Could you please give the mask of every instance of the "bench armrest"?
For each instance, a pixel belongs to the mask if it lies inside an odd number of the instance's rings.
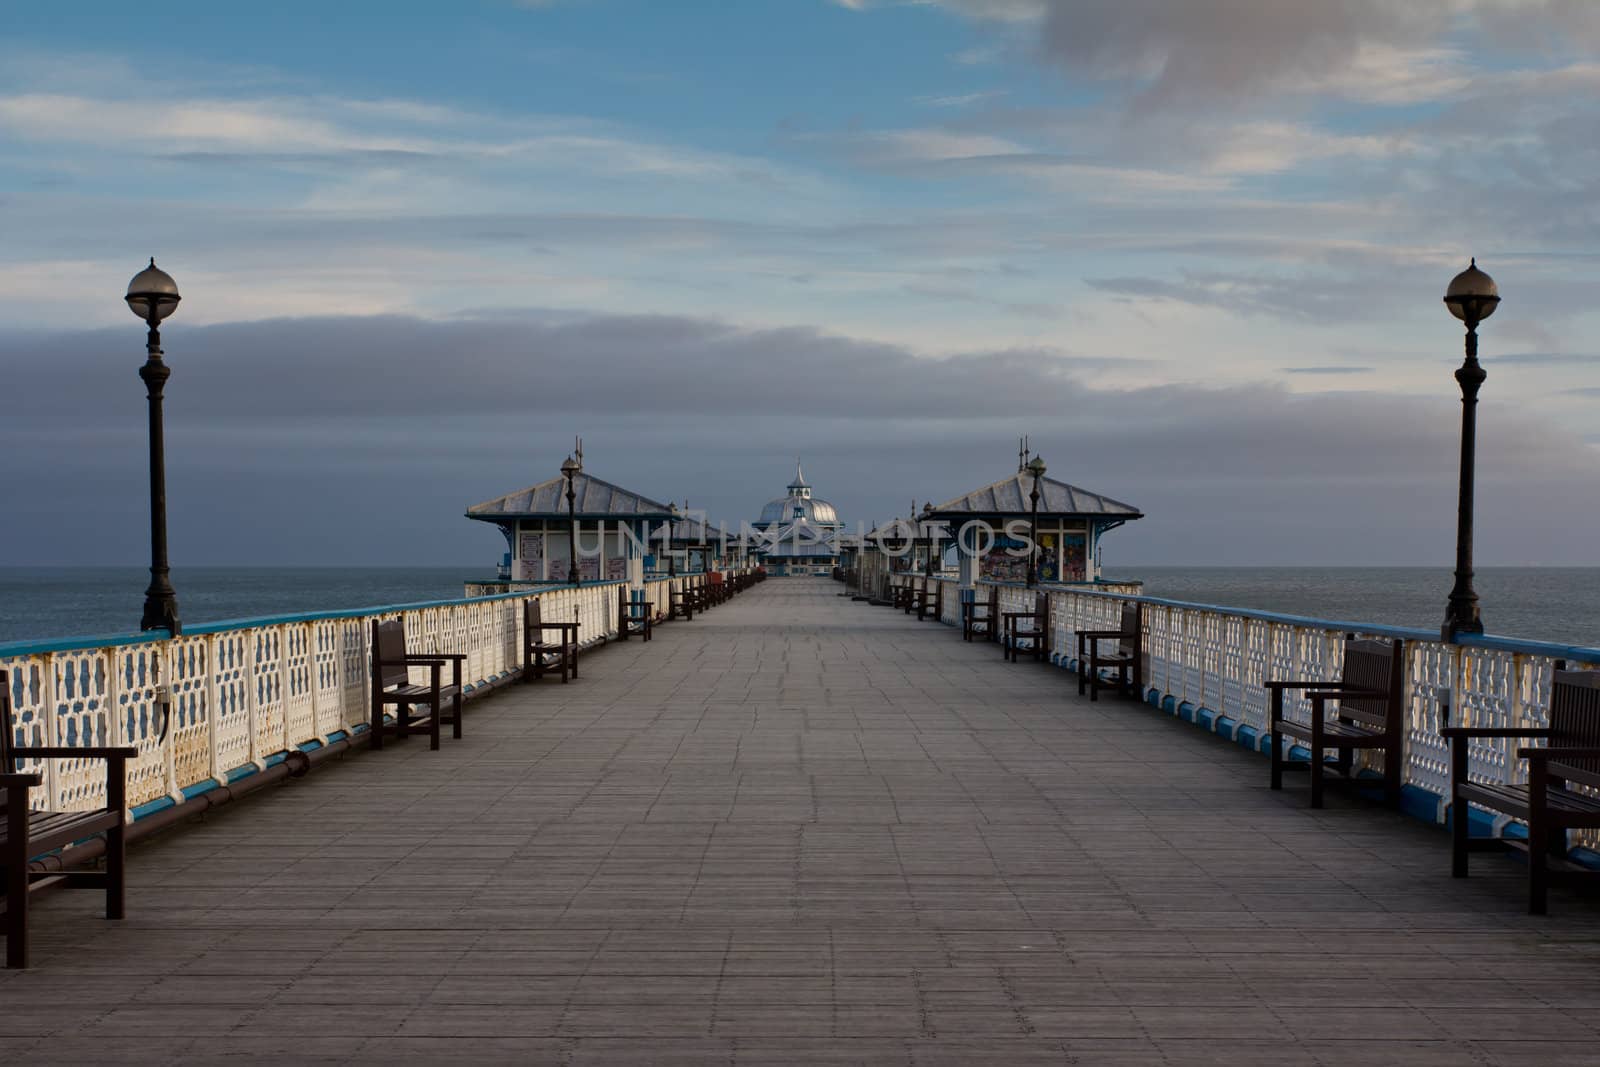
[[[40,786],[43,782],[43,776],[36,773],[9,773],[0,775],[0,789],[20,788],[28,788]]]
[[[1078,631],[1078,636],[1087,639],[1108,639],[1134,636],[1131,632],[1127,632],[1118,630],[1095,630],[1093,631]]]
[[[1600,748],[1594,747],[1520,747],[1517,752],[1518,757],[1532,761],[1539,760],[1600,759]]]
[[[576,622],[546,622],[528,624],[528,628],[537,629],[549,629],[553,628],[568,629],[576,629],[580,624]]]
[[[1326,691],[1360,688],[1337,679],[1331,680],[1288,680],[1266,681],[1261,683],[1264,689],[1270,690],[1314,689]]]
[[[41,746],[39,747],[19,747],[12,750],[13,754],[18,757],[29,756],[46,759],[55,758],[95,758],[99,759],[120,758],[129,759],[136,758],[139,753],[137,747]]]
[[[1439,732],[1441,736],[1453,740],[1457,738],[1471,739],[1476,738],[1515,738],[1548,737],[1551,732],[1548,728],[1493,728],[1443,727]]]
[[[1329,700],[1374,698],[1381,699],[1387,699],[1389,695],[1387,691],[1372,689],[1349,687],[1351,688],[1326,690],[1320,689],[1310,690],[1305,694],[1306,698],[1316,703],[1324,702]]]
[[[437,660],[453,662],[464,662],[468,658],[467,654],[455,653],[449,653],[435,652],[437,653],[420,654],[414,657],[407,657],[419,660]]]
[[[409,655],[402,661],[405,666],[443,666],[455,660],[459,662],[455,657],[419,655]]]

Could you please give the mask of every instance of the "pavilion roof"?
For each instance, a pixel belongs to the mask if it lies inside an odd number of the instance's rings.
[[[934,506],[933,514],[944,516],[955,514],[1027,516],[1031,513],[1030,492],[1033,486],[1032,474],[1019,472],[979,489]],[[1142,518],[1142,513],[1136,507],[1046,476],[1039,480],[1040,495],[1039,514],[1054,517],[1101,517],[1128,520]]]
[[[669,505],[656,501],[580,471],[573,479],[575,513],[583,517],[652,518],[667,519],[670,514]],[[520,518],[564,518],[568,516],[565,477],[558,475],[548,480],[472,506],[466,512],[467,517],[491,522]]]

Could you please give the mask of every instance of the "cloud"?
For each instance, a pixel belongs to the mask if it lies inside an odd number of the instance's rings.
[[[907,349],[802,327],[757,331],[689,317],[527,315],[438,322],[401,318],[291,320],[169,330],[168,443],[175,557],[185,563],[397,563],[499,556],[498,540],[459,517],[465,505],[553,474],[574,433],[583,433],[597,474],[654,496],[691,499],[735,523],[780,491],[794,453],[848,520],[889,517],[905,498],[947,498],[1006,474],[1016,436],[1026,432],[1064,480],[1138,504],[1150,517],[1116,536],[1111,558],[1203,562],[1418,562],[1447,557],[1452,535],[1458,408],[1447,396],[1419,399],[1373,392],[1292,392],[1272,386],[1104,388],[1095,384],[1101,362],[1060,352],[1008,350],[931,360]],[[29,406],[0,425],[0,450],[32,458],[13,467],[8,484],[8,557],[15,562],[135,562],[143,545],[143,400],[122,330],[0,336],[0,372]],[[1500,401],[1480,437],[1480,558],[1587,561],[1600,481],[1587,446]],[[395,500],[406,501],[408,523],[388,522]],[[1552,518],[1530,531],[1523,518],[1533,510]],[[94,500],[95,522],[82,523],[83,501]]]
[[[1521,365],[1568,365],[1583,366],[1600,364],[1600,355],[1588,354],[1544,352],[1520,352],[1522,353],[1498,354],[1493,356],[1494,363]]]
[[[1377,369],[1369,366],[1339,365],[1317,366],[1282,367],[1281,371],[1286,374],[1297,375],[1348,375],[1370,373]]]
[[[1132,301],[1173,302],[1249,315],[1267,315],[1291,321],[1322,323],[1347,323],[1352,308],[1361,308],[1363,314],[1372,315],[1396,308],[1405,296],[1378,279],[1327,276],[1301,277],[1260,274],[1249,275],[1215,271],[1185,271],[1176,281],[1151,277],[1086,278],[1089,287]]]

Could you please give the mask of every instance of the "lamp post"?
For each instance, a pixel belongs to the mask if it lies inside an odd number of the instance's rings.
[[[677,510],[675,502],[670,502],[669,508],[668,535],[664,550],[668,558],[669,577],[675,577],[675,552],[674,543],[676,532]]]
[[[167,547],[163,414],[162,407],[164,386],[171,373],[163,358],[158,324],[175,310],[181,298],[174,280],[156,266],[152,256],[149,266],[134,276],[129,284],[125,299],[132,312],[147,324],[147,359],[138,374],[147,386],[151,529],[151,582],[146,592],[140,630],[166,629],[174,637],[179,635],[181,627],[175,591],[170,580]]]
[[[933,512],[931,501],[924,503],[920,516],[921,529],[927,543],[924,573],[926,577],[933,577],[935,573],[935,558],[938,547],[938,538],[933,526]]]
[[[569,581],[574,586],[579,585],[578,550],[578,528],[575,516],[575,499],[574,478],[581,468],[570,454],[561,466],[561,472],[566,480],[566,499],[568,504],[571,542],[570,552]]]
[[[1030,587],[1037,585],[1038,543],[1037,523],[1038,505],[1040,497],[1040,480],[1046,471],[1046,466],[1041,457],[1035,456],[1025,467],[1032,476],[1032,486],[1029,496],[1031,506],[1030,537],[1031,543],[1029,564],[1026,584]]]
[[[1462,413],[1456,565],[1454,583],[1449,597],[1442,635],[1447,643],[1462,633],[1478,634],[1485,631],[1479,613],[1478,599],[1472,587],[1473,569],[1473,522],[1475,467],[1475,420],[1478,392],[1487,375],[1477,360],[1478,343],[1477,325],[1494,313],[1500,300],[1495,281],[1477,267],[1474,258],[1468,268],[1453,278],[1443,299],[1452,315],[1464,322],[1466,329],[1464,362],[1454,375],[1462,391]]]

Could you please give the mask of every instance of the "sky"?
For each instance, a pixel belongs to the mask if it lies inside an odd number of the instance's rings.
[[[1504,303],[1482,327],[1476,553],[1480,564],[1600,565],[1600,299],[1600,4],[1582,0],[507,0],[267,5],[166,3],[148,33],[111,3],[18,5],[0,32],[0,397],[0,565],[138,564],[149,556],[142,332],[120,297],[152,254],[184,294],[165,330],[169,517],[174,564],[493,565],[505,542],[465,507],[551,477],[580,433],[590,474],[738,525],[783,491],[796,461],[848,524],[879,522],[1008,476],[1024,433],[1056,478],[1139,506],[1147,516],[1106,538],[1107,565],[1451,564],[1454,554],[1462,332],[1440,297],[1471,256],[1498,281]]]

